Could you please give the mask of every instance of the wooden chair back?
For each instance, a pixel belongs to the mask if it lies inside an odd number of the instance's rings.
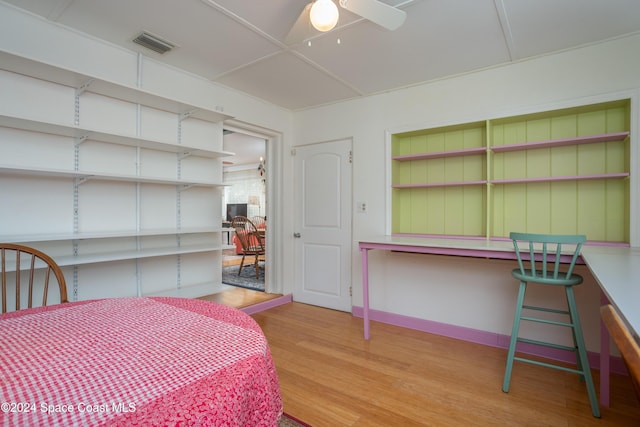
[[[263,247],[265,247],[266,229],[267,226],[266,221],[266,217],[262,216],[254,216],[250,218],[250,219],[256,228],[257,235],[258,235],[262,242],[261,243]]]
[[[612,305],[608,304],[600,308],[602,320],[609,331],[610,335],[618,348],[623,358],[633,384],[635,392],[640,401],[640,346]]]
[[[258,230],[266,230],[266,221],[265,217],[261,216],[254,216],[250,218],[251,221],[255,226]]]
[[[248,218],[244,216],[237,216],[232,219],[232,226],[235,230],[236,236],[241,243],[244,255],[264,254],[265,251],[263,242],[254,223]]]
[[[0,243],[0,262],[2,313],[6,313],[8,309],[8,296],[7,291],[15,292],[15,310],[33,307],[34,294],[42,293],[41,305],[46,307],[48,298],[49,286],[52,273],[58,283],[60,300],[61,303],[68,302],[67,297],[66,282],[62,271],[55,261],[48,255],[34,248],[16,244]],[[27,307],[23,307],[21,297],[25,289],[27,293]]]

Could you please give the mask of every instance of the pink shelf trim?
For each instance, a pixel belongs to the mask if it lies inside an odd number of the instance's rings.
[[[488,238],[483,235],[458,235],[436,234],[431,234],[409,233],[393,233],[391,237],[412,237],[425,238],[452,239],[475,240],[485,240]]]
[[[392,185],[392,188],[396,188],[400,189],[405,188],[414,188],[435,187],[456,186],[479,185],[487,184],[487,180],[481,180],[479,181],[472,181],[450,182],[429,183],[407,184],[400,184]]]
[[[392,157],[393,160],[402,161],[418,160],[451,157],[455,157],[469,155],[483,154],[487,151],[486,147],[479,147],[477,148],[472,148],[459,150],[455,150],[440,152],[434,152],[424,153],[405,155],[396,156]]]
[[[561,181],[580,180],[603,179],[607,179],[624,178],[629,177],[629,173],[614,173],[610,174],[597,174],[589,175],[567,176],[548,177],[530,178],[521,178],[511,179],[493,180],[489,182],[496,184],[522,183],[531,182],[542,182]]]
[[[557,147],[603,142],[622,141],[629,136],[629,131],[614,133],[571,138],[539,141],[525,143],[509,144],[496,146],[492,146],[491,150],[495,152],[502,152],[517,151],[531,149],[551,147]]]
[[[485,235],[459,235],[437,234],[409,233],[392,233],[391,237],[410,237],[425,238],[448,239],[471,240],[509,241],[511,241],[510,237],[494,236],[488,237]],[[588,246],[618,247],[628,247],[631,245],[627,242],[600,241],[594,240],[589,240],[583,245]]]
[[[247,314],[251,315],[262,311],[282,305],[289,303],[293,301],[292,294],[288,294],[276,298],[271,300],[266,301],[249,306],[240,308],[240,310]]]

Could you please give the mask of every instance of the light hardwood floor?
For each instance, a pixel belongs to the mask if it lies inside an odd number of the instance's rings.
[[[282,295],[264,293],[266,292],[255,291],[238,287],[233,287],[233,289],[226,291],[197,298],[199,299],[216,302],[225,305],[237,308],[243,308],[276,298]]]
[[[255,291],[239,287],[233,287],[232,289],[222,292],[201,297],[199,299],[216,302],[229,306],[237,308],[242,308],[276,298],[282,295],[270,294],[263,292]],[[239,265],[242,257],[236,255],[231,251],[226,250],[223,260],[223,266],[230,266]]]
[[[375,322],[371,323],[371,341],[364,341],[362,320],[345,313],[298,303],[289,303],[253,315],[267,337],[277,368],[286,412],[316,427],[369,426],[640,426],[640,405],[635,398],[629,378],[617,375],[612,378],[612,403],[610,408],[602,408],[602,419],[592,417],[585,388],[576,375],[516,362],[509,394],[501,392],[506,350],[466,342]],[[597,388],[599,383],[598,371],[594,371]]]

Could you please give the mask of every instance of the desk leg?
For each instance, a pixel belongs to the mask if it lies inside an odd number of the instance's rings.
[[[362,263],[363,304],[364,339],[367,340],[370,338],[369,323],[369,297],[368,274],[368,249],[361,247]]]
[[[600,323],[600,381],[600,402],[603,407],[610,407],[610,334],[601,318]],[[605,294],[601,290],[601,305],[609,304],[609,301]]]

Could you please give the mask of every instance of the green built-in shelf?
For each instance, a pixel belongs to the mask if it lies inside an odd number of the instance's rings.
[[[477,185],[482,185],[487,183],[487,180],[481,180],[479,181],[471,181],[449,182],[442,182],[426,183],[406,184],[402,184],[392,185],[392,188],[399,188],[397,189],[406,188],[418,188],[437,187],[454,186]]]
[[[391,141],[392,234],[462,236],[496,238],[508,237],[510,231],[568,234],[586,234],[589,240],[616,243],[629,243],[630,177],[630,100],[612,102],[437,128],[394,134]]]
[[[629,137],[630,132],[626,131],[624,132],[618,132],[607,134],[557,139],[510,144],[492,146],[490,151],[497,152],[504,152],[528,150],[542,148],[546,148],[570,146],[574,146],[582,144],[588,144],[602,142],[618,142],[623,141]]]
[[[435,152],[423,153],[404,155],[394,156],[392,160],[403,161],[431,159],[450,157],[458,157],[462,156],[482,154],[486,153],[486,148],[482,147],[478,147],[476,148],[472,148],[457,150]]]

